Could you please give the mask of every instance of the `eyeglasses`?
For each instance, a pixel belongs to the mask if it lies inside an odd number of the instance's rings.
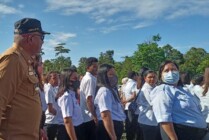
[[[44,35],[34,34],[32,35],[35,36],[39,36],[40,37],[43,42],[45,37]]]

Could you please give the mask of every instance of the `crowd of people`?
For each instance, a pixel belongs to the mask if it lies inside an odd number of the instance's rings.
[[[62,72],[52,71],[44,75],[42,59],[39,54],[44,40],[44,35],[51,34],[42,30],[40,20],[29,18],[23,18],[15,23],[14,45],[0,56],[0,135],[0,139],[5,140],[107,140],[120,140],[124,131],[127,140],[209,140],[208,134],[209,120],[209,67],[205,69],[204,75],[199,75],[192,78],[186,73],[180,73],[178,65],[175,62],[168,60],[161,64],[158,73],[146,67],[142,67],[139,72],[129,71],[126,77],[122,79],[122,84],[120,87],[114,66],[107,64],[98,65],[98,60],[94,57],[87,58],[86,63],[86,72],[84,76],[78,75],[76,67],[73,66],[62,70]],[[134,104],[136,106],[133,110]]]

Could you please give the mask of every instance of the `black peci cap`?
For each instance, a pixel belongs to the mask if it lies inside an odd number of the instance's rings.
[[[39,20],[31,18],[24,18],[20,20],[15,23],[14,26],[15,29],[14,34],[25,34],[29,33],[38,32],[42,34],[51,34],[48,32],[46,32],[42,30],[41,23]]]

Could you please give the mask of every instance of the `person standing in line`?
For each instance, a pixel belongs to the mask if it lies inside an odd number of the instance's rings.
[[[144,77],[144,75],[143,77],[145,71],[149,70],[149,68],[145,67],[141,67],[139,70],[138,75],[139,75],[137,79],[137,89],[139,90],[138,95],[136,98],[137,108],[135,112],[136,118],[134,121],[136,122],[137,126],[135,133],[135,137],[134,140],[143,140],[143,134],[139,123],[138,122],[139,112],[140,114],[139,105],[139,97],[141,90],[141,89],[145,82]]]
[[[200,99],[201,109],[203,110],[201,110],[204,117],[206,121],[208,127],[209,129],[209,67],[205,68],[204,76],[202,85],[196,85],[193,89],[193,93]],[[209,134],[207,134],[207,137],[206,135],[205,140],[209,139]]]
[[[64,120],[63,131],[65,131],[65,137],[64,136],[62,140],[83,140],[83,132],[82,127],[83,119],[81,111],[81,109],[77,100],[76,97],[75,89],[77,88],[76,82],[77,80],[78,79],[76,70],[70,69],[62,72],[61,75],[58,96],[57,94],[58,99],[57,101],[62,113],[63,118]]]
[[[82,79],[80,85],[80,104],[84,121],[83,125],[84,129],[84,138],[87,140],[96,140],[96,126],[98,122],[94,107],[94,101],[96,89],[96,79],[95,75],[97,75],[98,64],[98,60],[97,59],[93,57],[89,57],[86,61],[86,67],[87,71],[85,75]]]
[[[143,78],[145,82],[142,87],[141,91],[138,98],[137,102],[139,105],[139,113],[138,122],[143,134],[143,140],[161,140],[160,131],[160,127],[159,127],[153,112],[152,107],[150,95],[151,91],[153,90],[156,85],[157,80],[155,71],[150,70],[146,70],[148,71],[145,71],[142,77]],[[150,134],[151,133],[153,134]]]
[[[97,84],[98,90],[95,99],[94,103],[96,108],[96,113],[98,117],[98,122],[97,135],[98,140],[120,140],[123,132],[123,121],[125,120],[126,116],[125,116],[123,108],[119,98],[119,95],[116,87],[117,83],[117,77],[115,73],[115,70],[113,66],[108,64],[102,64],[99,68],[97,78]]]
[[[119,96],[121,100],[123,99],[124,91],[124,89],[128,80],[128,77],[123,77],[125,78],[122,78],[121,82],[122,84],[120,88],[119,89]]]
[[[159,71],[159,75],[160,85],[154,88],[151,93],[150,98],[151,96],[151,102],[154,114],[158,123],[160,124],[161,130],[161,135],[163,140],[200,140],[205,136],[207,124],[201,112],[201,109],[199,101],[197,98],[190,93],[184,90],[180,79],[179,68],[175,62],[167,60],[160,65]]]
[[[47,135],[49,140],[54,140],[56,136],[58,140],[61,140],[62,136],[62,131],[58,131],[63,128],[60,128],[60,126],[63,122],[63,119],[57,103],[55,99],[56,96],[58,92],[58,85],[59,77],[57,72],[53,71],[51,71],[47,76],[48,85],[44,87],[46,88],[44,90],[45,94],[45,97],[47,105],[47,109],[45,113],[46,117],[46,118],[45,122]]]
[[[41,115],[41,104],[39,94],[35,89],[38,85],[38,79],[36,76],[35,71],[33,66],[33,62],[32,56],[40,53],[42,45],[44,41],[44,35],[49,33],[42,30],[41,23],[39,20],[32,18],[24,18],[17,21],[14,25],[15,28],[14,33],[14,41],[13,46],[3,53],[0,57],[0,120],[0,140],[38,140],[39,138],[40,125]]]
[[[125,106],[125,112],[126,116],[125,125],[126,136],[127,140],[132,140],[136,137],[137,123],[137,118],[138,118],[136,114],[132,112],[128,109],[131,102],[135,100],[139,91],[137,88],[138,73],[134,72],[135,71],[130,71],[129,73],[128,71],[128,76],[129,80],[128,80],[124,89],[124,92],[123,101],[122,101]]]

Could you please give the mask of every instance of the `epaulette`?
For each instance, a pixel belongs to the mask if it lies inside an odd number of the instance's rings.
[[[13,52],[13,53],[18,55],[19,57],[21,55],[20,52],[16,50],[16,51]]]

